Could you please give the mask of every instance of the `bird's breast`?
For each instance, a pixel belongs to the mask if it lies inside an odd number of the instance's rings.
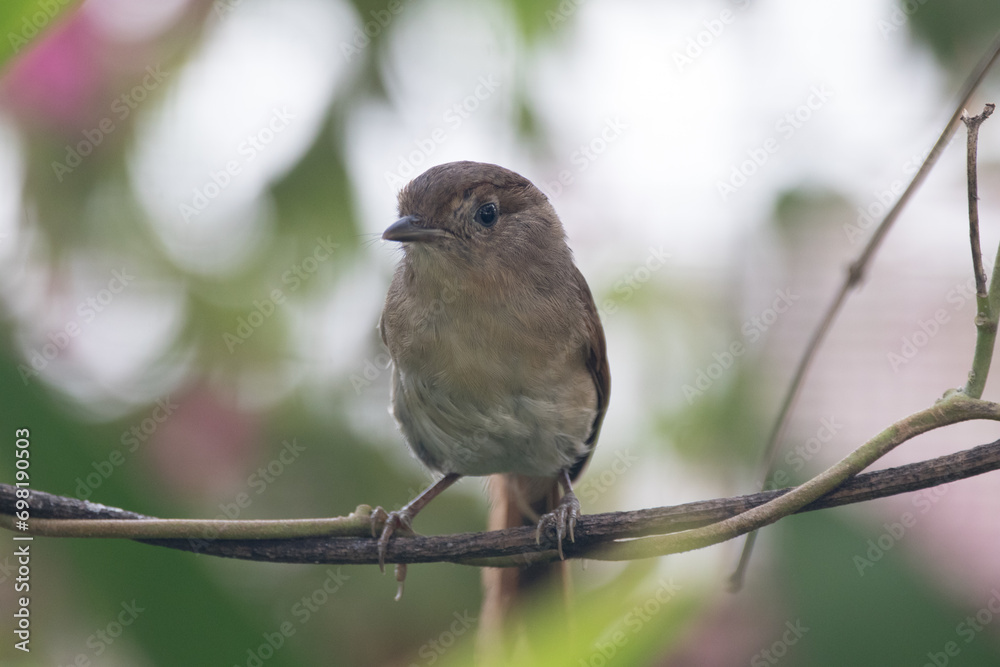
[[[385,331],[395,365],[392,410],[414,452],[431,468],[473,476],[507,472],[547,477],[572,464],[587,451],[585,443],[596,413],[596,392],[573,331],[541,313],[530,313],[530,303],[483,303],[458,294],[450,303],[428,303],[412,311],[398,331]],[[387,312],[383,325],[390,328],[401,323]]]

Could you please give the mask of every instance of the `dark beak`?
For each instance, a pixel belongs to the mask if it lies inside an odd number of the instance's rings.
[[[445,231],[438,228],[421,226],[422,220],[419,216],[409,215],[401,218],[395,222],[385,230],[382,236],[383,240],[402,242],[426,242],[445,235]]]

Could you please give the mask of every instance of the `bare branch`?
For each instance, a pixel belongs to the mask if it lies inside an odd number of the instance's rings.
[[[566,558],[587,558],[590,551],[617,540],[670,533],[701,527],[737,515],[786,494],[790,488],[742,496],[689,503],[677,506],[582,516],[576,530],[576,542],[565,546]],[[928,488],[1000,469],[1000,440],[985,445],[929,460],[852,477],[835,491],[799,510],[804,512],[852,504]],[[534,527],[439,536],[397,536],[389,545],[386,561],[396,563],[453,562],[474,565],[509,566],[557,559],[557,551],[536,545]],[[137,541],[164,547],[225,557],[271,562],[346,564],[376,564],[378,560],[376,539],[368,537],[311,537],[282,539],[170,539]],[[32,490],[30,502],[32,519],[150,519],[142,514]],[[0,484],[0,518],[10,519],[15,507],[15,486]]]
[[[964,111],[961,119],[967,128],[967,165],[968,199],[970,230],[970,239],[978,297],[987,298],[987,280],[985,271],[983,267],[979,230],[978,203],[977,158],[978,135],[980,126],[985,120],[991,116],[995,108],[995,104],[987,104],[981,114],[970,117]]]
[[[963,392],[974,398],[980,398],[984,390],[993,354],[997,330],[997,310],[993,305],[987,285],[980,243],[978,205],[977,157],[978,136],[980,125],[991,116],[995,108],[995,104],[987,104],[981,114],[971,117],[964,113],[961,119],[967,127],[967,169],[970,240],[976,286],[977,313],[975,321],[977,329],[977,337],[972,368]],[[990,286],[991,290],[997,290],[997,265],[994,261],[994,278]]]
[[[994,39],[986,53],[964,84],[955,111],[930,152],[906,189],[878,226],[859,256],[849,267],[843,283],[828,307],[811,337],[796,367],[776,418],[762,456],[764,471],[761,484],[763,486],[772,473],[782,435],[809,368],[821,345],[848,296],[860,283],[869,264],[894,223],[912,196],[921,185],[951,139],[967,104],[1000,54],[1000,33]],[[752,550],[756,532],[751,532],[747,538],[738,564],[730,579],[730,589],[737,590],[741,587]]]

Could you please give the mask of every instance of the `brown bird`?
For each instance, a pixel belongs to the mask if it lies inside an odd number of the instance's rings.
[[[426,466],[444,476],[399,511],[379,515],[385,522],[379,541],[380,566],[395,529],[410,529],[413,518],[425,505],[462,476],[504,475],[492,488],[491,529],[537,524],[537,540],[553,535],[561,557],[564,538],[574,541],[574,528],[581,508],[571,488],[592,454],[608,406],[610,379],[604,334],[589,287],[573,261],[562,224],[546,196],[527,179],[501,166],[466,161],[434,166],[404,187],[398,197],[400,218],[386,230],[381,238],[402,243],[404,254],[389,288],[379,327],[393,362],[391,410],[411,450]],[[518,573],[507,568],[499,576],[500,588],[518,588]]]

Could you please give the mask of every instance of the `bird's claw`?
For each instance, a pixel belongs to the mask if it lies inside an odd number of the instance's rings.
[[[536,543],[541,544],[542,534],[554,529],[556,538],[559,556],[562,561],[564,557],[562,546],[564,540],[567,535],[571,542],[575,542],[575,528],[580,512],[580,503],[571,490],[564,495],[555,509],[541,517],[536,527]]]
[[[371,534],[373,538],[376,537],[384,526],[386,521],[388,518],[388,514],[381,506],[377,506],[370,514],[370,522]]]
[[[412,517],[408,512],[402,511],[386,512],[380,505],[372,512],[371,519],[372,537],[376,536],[377,531],[381,528],[381,533],[378,538],[377,547],[380,572],[385,573],[385,558],[389,541],[396,531],[412,534]],[[405,579],[405,568],[402,575]]]
[[[404,563],[397,563],[395,566],[395,574],[398,584],[396,596],[393,598],[396,602],[400,601],[403,595],[404,587],[407,571],[407,565]]]

